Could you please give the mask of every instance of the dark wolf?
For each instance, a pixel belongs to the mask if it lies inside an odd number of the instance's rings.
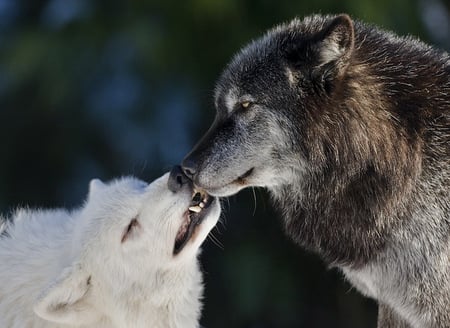
[[[267,187],[281,213],[286,233],[298,244],[318,254],[331,266],[339,267],[350,282],[362,293],[377,300],[379,304],[378,327],[450,327],[450,59],[448,54],[411,37],[401,37],[352,19],[345,15],[333,16],[311,16],[276,27],[244,48],[231,60],[218,81],[215,96],[216,118],[210,129],[182,162],[182,168],[197,186],[216,196],[229,196],[248,186]]]

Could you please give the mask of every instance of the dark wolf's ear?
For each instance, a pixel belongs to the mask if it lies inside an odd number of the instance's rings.
[[[286,57],[288,61],[293,69],[305,69],[311,72],[311,76],[315,79],[323,81],[331,80],[343,74],[348,65],[354,49],[354,29],[352,20],[348,15],[344,14],[331,19],[321,30],[310,36],[301,38],[294,41],[286,50]]]
[[[354,30],[353,23],[350,17],[344,14],[336,17],[321,31],[317,35],[311,47],[316,48],[318,59],[319,67],[333,62],[338,66],[338,69],[342,69],[346,67],[354,48]]]

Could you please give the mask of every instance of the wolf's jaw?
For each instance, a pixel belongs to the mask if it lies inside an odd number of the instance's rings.
[[[228,197],[236,194],[243,189],[244,189],[251,186],[252,185],[239,185],[227,184],[226,186],[208,189],[207,190],[210,195],[214,197]]]
[[[192,199],[192,203],[190,207],[188,209],[190,213],[191,214],[195,213],[199,213],[210,204],[211,200],[209,194],[202,190],[198,190],[194,189],[194,194]]]
[[[214,197],[228,197],[233,195],[237,193],[241,190],[248,187],[255,186],[249,179],[253,175],[255,168],[253,167],[247,171],[230,182],[225,184],[221,186],[216,186],[208,187],[200,185],[199,188],[206,191],[210,195]]]
[[[186,245],[192,238],[194,236],[198,226],[203,222],[209,211],[208,210],[209,206],[214,202],[215,198],[211,196],[207,193],[202,190],[199,191],[195,190],[194,191],[191,204],[188,209],[183,216],[183,222],[180,227],[178,231],[176,236],[174,245],[173,254],[176,255],[181,252]]]
[[[239,184],[243,185],[247,184],[246,181],[247,183],[246,179],[251,176],[254,170],[254,167],[253,167],[247,171],[242,175],[237,178],[237,179],[232,182],[232,184]]]

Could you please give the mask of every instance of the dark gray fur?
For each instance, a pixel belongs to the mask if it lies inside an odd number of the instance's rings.
[[[216,92],[216,118],[211,128],[181,164],[197,185],[218,196],[228,196],[248,186],[262,186],[269,190],[283,217],[286,233],[298,244],[317,253],[330,265],[339,267],[350,281],[364,294],[377,300],[380,304],[379,327],[450,327],[450,59],[447,53],[433,48],[411,37],[400,37],[343,16],[312,16],[279,26],[245,47],[236,55],[220,77]]]

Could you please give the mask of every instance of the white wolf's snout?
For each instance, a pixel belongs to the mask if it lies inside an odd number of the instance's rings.
[[[197,200],[192,185],[185,184],[175,192],[169,189],[169,172],[150,184],[131,177],[126,177],[106,183],[94,179],[90,184],[89,194],[84,205],[76,211],[56,210],[39,211],[27,210],[17,211],[0,239],[0,279],[9,283],[0,285],[0,327],[35,327],[39,328],[64,327],[104,328],[109,327],[156,327],[191,328],[198,327],[201,306],[202,280],[197,260],[198,250],[208,234],[217,222],[220,214],[219,201],[204,194]]]

